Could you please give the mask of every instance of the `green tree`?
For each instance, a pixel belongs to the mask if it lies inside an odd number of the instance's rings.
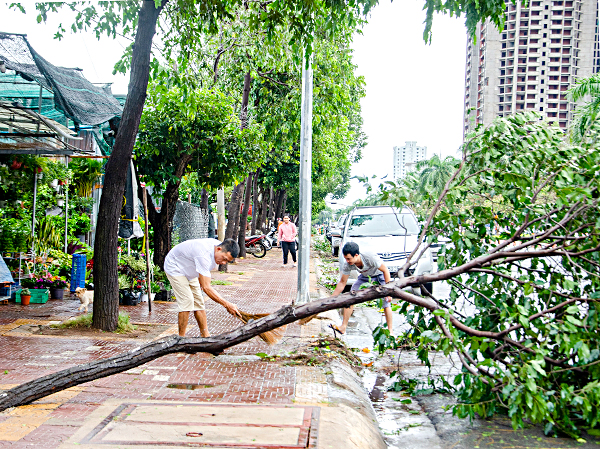
[[[572,101],[578,102],[590,98],[576,110],[574,119],[570,127],[570,137],[574,143],[580,143],[584,141],[590,145],[597,146],[598,138],[600,134],[600,125],[598,122],[598,115],[600,111],[600,74],[595,74],[589,77],[576,80],[575,85],[568,90],[567,97]]]
[[[542,423],[547,434],[561,432],[579,438],[584,428],[598,428],[600,412],[596,406],[600,397],[600,341],[595,337],[599,326],[600,298],[600,179],[597,175],[600,164],[600,153],[591,145],[569,145],[559,128],[540,121],[536,113],[528,113],[495,120],[488,128],[481,128],[467,139],[460,164],[448,180],[426,220],[417,246],[402,269],[406,272],[441,234],[452,239],[440,253],[437,274],[409,277],[408,282],[422,283],[447,279],[452,288],[450,298],[441,302],[434,298],[420,298],[407,292],[397,293],[404,301],[400,311],[406,313],[413,325],[408,337],[419,343],[419,357],[428,365],[428,350],[458,353],[463,366],[462,373],[453,378],[459,400],[453,412],[461,417],[478,415],[486,418],[498,412],[507,413],[516,429],[528,422]],[[399,206],[408,201],[400,187],[391,185],[386,199]],[[384,330],[379,329],[376,337],[384,347],[389,340]],[[469,305],[469,316],[460,315],[464,303]]]
[[[420,161],[416,164],[415,169],[416,175],[418,179],[418,188],[422,196],[430,195],[436,199],[440,196],[445,185],[456,169],[460,161],[452,156],[448,156],[442,159],[436,154],[428,160]]]
[[[196,89],[185,92],[179,88],[169,88],[152,84],[142,118],[135,153],[135,165],[140,179],[155,187],[154,193],[162,198],[161,210],[157,212],[150,198],[149,219],[154,229],[154,263],[162,268],[166,256],[171,247],[170,231],[179,193],[182,177],[192,171],[196,173],[198,186],[208,188],[240,182],[248,172],[256,168],[263,161],[262,130],[254,125],[241,129],[240,120],[235,112],[232,99],[218,92],[205,89]]]
[[[128,162],[131,158],[145,99],[150,72],[152,43],[159,15],[163,17],[162,28],[166,31],[164,53],[169,55],[175,47],[181,50],[177,55],[178,69],[184,74],[193,62],[189,48],[202,39],[202,32],[218,32],[218,21],[232,17],[238,2],[225,0],[202,2],[191,0],[145,0],[141,2],[106,2],[82,5],[72,29],[94,29],[98,37],[105,34],[112,38],[118,33],[135,36],[134,44],[129,48],[117,68],[121,70],[131,69],[129,90],[110,159],[107,165],[103,194],[100,204],[95,244],[95,270],[96,292],[93,326],[108,331],[115,330],[118,322],[117,233],[122,198],[125,186]],[[343,23],[352,28],[358,23],[357,17],[365,15],[376,5],[376,0],[362,0],[357,2],[343,2],[329,1],[322,3],[299,1],[263,3],[248,2],[243,5],[254,10],[255,14],[250,26],[265,33],[270,38],[283,23],[290,25],[291,47],[299,61],[302,47],[311,54],[314,31],[321,30],[331,35]],[[465,15],[468,32],[473,35],[477,22],[490,18],[499,29],[503,28],[505,4],[501,0],[466,0],[442,3],[431,0],[426,0],[425,40],[430,40],[433,15],[437,12]],[[44,20],[50,11],[58,11],[64,3],[38,3],[39,21]],[[155,58],[151,63],[156,71],[161,67]],[[12,4],[24,12],[23,5]],[[80,5],[70,4],[75,11]],[[62,25],[57,36],[64,32]],[[177,34],[171,35],[172,30],[178,30]]]

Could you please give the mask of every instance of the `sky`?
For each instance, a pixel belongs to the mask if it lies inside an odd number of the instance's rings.
[[[409,0],[395,1],[391,4],[384,0],[374,9],[362,35],[354,38],[354,58],[358,74],[363,75],[366,81],[366,96],[362,101],[363,129],[368,139],[368,145],[363,152],[363,159],[352,167],[353,176],[373,175],[393,177],[393,146],[403,146],[406,141],[416,141],[419,146],[426,146],[428,158],[435,154],[457,156],[457,150],[462,141],[462,132],[466,47],[467,37],[463,19],[439,15],[434,18],[432,44],[424,44],[423,35],[425,14],[422,10],[423,1]],[[345,198],[336,202],[345,205],[365,196],[365,189],[354,179],[351,190]]]
[[[363,159],[352,167],[353,176],[374,175],[391,178],[393,174],[393,146],[403,146],[406,141],[416,141],[419,146],[427,146],[428,158],[435,154],[457,156],[457,150],[462,141],[466,35],[463,19],[439,15],[434,18],[432,44],[426,45],[423,40],[424,14],[422,0],[381,0],[380,4],[374,8],[362,33],[354,38],[354,59],[358,73],[366,79],[366,96],[362,101],[363,130],[367,136],[368,145],[363,151]],[[123,38],[111,39],[104,36],[99,42],[93,33],[87,32],[73,34],[68,28],[73,16],[67,11],[50,15],[47,23],[38,24],[32,1],[23,2],[28,15],[10,9],[4,4],[0,5],[1,31],[27,34],[31,46],[52,64],[68,67],[79,67],[91,82],[101,83],[112,82],[113,94],[127,93],[128,76],[112,74],[113,67],[130,41]],[[336,201],[334,208],[342,207],[365,196],[365,189],[355,179],[346,198]],[[52,39],[60,23],[68,29],[61,41]]]

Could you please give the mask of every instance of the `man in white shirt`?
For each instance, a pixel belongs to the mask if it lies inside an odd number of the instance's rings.
[[[193,312],[203,337],[209,337],[204,301],[202,290],[213,300],[224,307],[231,315],[240,316],[239,312],[236,306],[222,298],[211,286],[211,270],[216,269],[218,265],[223,265],[233,261],[239,254],[239,244],[231,239],[226,239],[222,243],[215,239],[207,238],[188,240],[177,245],[167,254],[164,265],[164,270],[174,291],[179,311],[178,318],[179,335],[183,337],[186,331],[190,312]]]

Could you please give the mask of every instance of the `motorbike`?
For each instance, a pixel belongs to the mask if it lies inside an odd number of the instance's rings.
[[[264,243],[265,235],[253,235],[255,236],[246,237],[245,244],[246,252],[249,253],[258,258],[262,258],[266,255],[267,249]]]
[[[269,251],[272,247],[277,246],[277,228],[273,226],[272,226],[270,230],[270,232],[265,235],[264,243],[267,248]]]

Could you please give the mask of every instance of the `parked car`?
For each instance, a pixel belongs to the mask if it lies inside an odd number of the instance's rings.
[[[337,233],[339,240],[339,249],[347,242],[356,242],[361,250],[375,253],[379,255],[388,269],[392,277],[397,277],[399,269],[405,264],[407,257],[413,250],[417,244],[420,228],[414,213],[408,208],[399,209],[391,206],[376,206],[372,207],[358,207],[352,210],[346,218],[344,228]],[[432,273],[434,268],[431,249],[427,249],[414,268],[409,269],[408,275],[419,275]],[[358,273],[354,269],[347,283],[350,285],[357,279]],[[432,293],[432,284],[428,283],[423,286]],[[413,293],[421,294],[420,287],[414,286]],[[336,240],[336,232],[332,232],[333,239]]]
[[[435,262],[437,262],[438,258],[438,254],[442,247],[452,241],[451,240],[451,239],[444,237],[440,236],[437,238],[437,242],[432,243],[430,246],[431,251],[433,260]]]
[[[333,256],[338,256],[339,252],[340,244],[342,240],[341,237],[343,234],[343,230],[346,223],[347,217],[348,219],[348,214],[343,214],[339,217],[338,221],[331,226],[331,236],[332,236],[331,240],[332,252]]]

